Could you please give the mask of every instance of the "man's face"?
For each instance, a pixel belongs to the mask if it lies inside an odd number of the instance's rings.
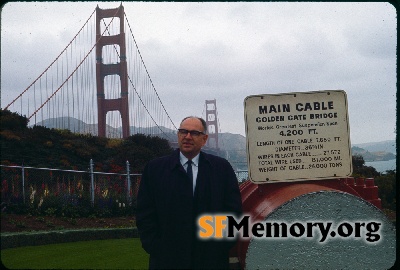
[[[208,135],[204,134],[200,134],[196,136],[189,133],[185,135],[178,132],[178,143],[180,150],[184,156],[191,160],[194,157],[200,152],[201,148],[205,145],[207,141]],[[182,122],[179,129],[182,129],[190,131],[196,131],[205,132],[200,120],[196,118],[188,118]]]

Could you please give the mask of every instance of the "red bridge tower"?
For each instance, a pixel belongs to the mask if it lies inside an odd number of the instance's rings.
[[[97,5],[96,12],[96,38],[97,42],[96,47],[96,71],[97,93],[98,115],[98,136],[102,137],[106,137],[106,114],[110,111],[119,111],[122,119],[122,137],[124,138],[129,137],[130,133],[129,128],[129,117],[128,94],[128,81],[127,72],[126,51],[124,25],[124,8],[121,4],[120,7],[115,9],[100,9]],[[104,88],[104,78],[109,75],[119,75],[121,88],[120,94],[120,98],[112,99],[105,99]],[[116,35],[104,36],[101,32],[100,22],[103,18],[118,17],[120,22],[120,33]],[[102,56],[103,47],[108,45],[119,45],[120,49],[120,54],[119,56],[120,62],[115,64],[104,64]]]
[[[208,133],[209,137],[207,142],[207,146],[210,147],[215,147],[213,148],[219,149],[218,142],[218,123],[217,114],[216,101],[215,99],[213,100],[206,100],[206,121],[208,129]]]

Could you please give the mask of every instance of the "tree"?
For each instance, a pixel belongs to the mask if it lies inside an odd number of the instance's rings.
[[[19,131],[27,128],[27,125],[29,121],[27,117],[11,112],[7,110],[0,109],[0,129],[2,130],[6,130]]]
[[[396,171],[392,170],[389,170],[384,174],[375,178],[375,183],[378,187],[379,194],[379,198],[380,198],[382,203],[382,207],[388,209],[395,211],[396,209]]]
[[[377,170],[373,167],[369,166],[365,166],[365,162],[363,156],[357,154],[352,156],[353,172],[353,177],[375,177],[380,175],[380,173],[376,171]]]
[[[353,169],[353,177],[362,177],[366,178],[370,177],[374,178],[374,182],[376,186],[378,186],[379,197],[382,203],[382,208],[391,210],[396,211],[396,171],[392,170],[388,171],[384,174],[377,172],[375,168],[369,166],[365,166],[364,158],[360,155],[352,155]]]
[[[145,164],[152,159],[171,153],[172,149],[166,139],[141,134],[137,134],[124,139],[111,139],[85,134],[79,134],[63,129],[52,129],[42,126],[27,127],[28,119],[15,113],[5,110],[1,110],[0,115],[1,131],[0,129],[1,147],[1,161],[10,163],[19,164],[36,167],[47,167],[63,169],[70,169],[87,170],[90,159],[93,159],[98,169],[107,172],[116,172],[125,173],[126,168],[125,164],[128,160],[130,163],[132,172],[141,172],[144,168]]]
[[[131,136],[126,139],[119,145],[115,148],[116,154],[114,162],[120,164],[125,164],[126,161],[130,161],[129,162],[133,171],[139,172],[143,170],[146,164],[151,160],[155,158],[170,154],[173,150],[170,146],[168,140],[157,137],[153,137],[148,135],[140,134],[136,134]]]

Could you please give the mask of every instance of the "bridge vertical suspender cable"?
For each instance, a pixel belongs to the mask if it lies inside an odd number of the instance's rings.
[[[99,40],[87,43],[91,39],[83,36],[89,36],[89,27],[93,27],[89,22],[96,11],[95,9],[78,32],[61,52],[41,74],[23,91],[3,109],[9,109],[11,105],[15,108],[16,101],[20,98],[21,115],[27,114],[30,121],[34,116],[35,122],[42,120],[41,124],[59,128],[68,128],[73,132],[82,132],[80,127],[81,121],[76,125],[72,125],[72,116],[82,120],[86,116],[93,118],[87,122],[95,123],[96,116],[92,112],[95,107],[96,96],[91,91],[93,87],[93,71],[94,67],[88,57],[93,56],[92,52]],[[161,134],[168,138],[173,132],[165,132],[164,127],[172,127],[177,129],[166,109],[154,85],[139,49],[130,24],[124,11],[125,20],[130,32],[133,42],[128,43],[132,46],[133,55],[137,62],[134,67],[133,77],[131,69],[127,76],[134,93],[139,97],[131,102],[138,102],[135,113],[129,117],[137,117],[139,128],[147,127],[152,129],[144,129],[144,133]],[[91,124],[89,129],[82,131],[94,134]],[[109,31],[112,20],[103,32]],[[91,48],[85,47],[95,42]],[[115,84],[115,80],[111,80],[111,85]],[[79,51],[81,47],[86,50]],[[47,113],[48,119],[44,120]],[[68,123],[68,127],[63,125]],[[51,116],[54,120],[50,121]]]
[[[74,37],[67,45],[63,50],[48,67],[39,75],[37,79],[36,79],[19,95],[3,109],[6,110],[17,100],[25,93],[29,90],[31,86],[35,84],[43,75],[45,73],[49,70],[49,69],[60,57],[67,49],[71,44],[73,40],[77,37],[82,30],[89,21],[95,12],[95,9],[82,27]]]
[[[77,70],[91,53],[95,47],[98,41],[98,39],[96,42],[89,51],[84,58],[79,64],[73,71],[64,81],[56,91],[54,91],[52,95],[37,109],[36,110],[32,115],[28,117],[28,120],[32,118],[39,110],[43,108],[44,105],[50,101],[52,97],[54,97],[57,93],[64,85],[74,74]],[[112,18],[108,26],[111,24],[113,19]],[[104,32],[108,29],[105,29],[103,33],[104,35]],[[71,44],[73,40],[70,40],[72,41],[68,44]],[[76,37],[75,35],[74,39]]]
[[[173,122],[165,108],[165,107],[160,98],[153,83],[146,66],[143,60],[142,56],[140,52],[136,41],[130,24],[125,13],[125,19],[129,28],[131,35],[135,44],[141,61],[143,65],[147,75],[150,81],[152,87],[162,107],[168,118],[174,127],[176,130],[177,128]],[[157,125],[160,130],[162,129]],[[152,117],[153,121],[155,120]],[[135,90],[136,92],[136,89]],[[147,111],[147,108],[146,109]]]

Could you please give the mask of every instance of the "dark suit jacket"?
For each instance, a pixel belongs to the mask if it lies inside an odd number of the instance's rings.
[[[156,159],[148,163],[144,170],[140,185],[137,202],[137,225],[143,248],[150,254],[150,263],[149,268],[158,269],[227,269],[229,265],[229,250],[233,245],[235,241],[209,241],[199,240],[196,235],[198,234],[197,219],[200,215],[205,214],[229,213],[240,216],[242,211],[241,197],[236,176],[229,162],[222,158],[202,152],[200,154],[196,189],[193,197],[192,186],[187,175],[179,160],[179,148],[173,154]]]

